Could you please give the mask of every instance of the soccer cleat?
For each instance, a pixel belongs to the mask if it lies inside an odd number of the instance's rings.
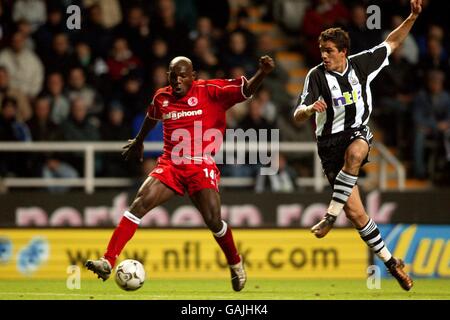
[[[336,217],[327,213],[323,219],[318,223],[311,228],[311,232],[318,238],[323,238],[332,228],[336,219]]]
[[[395,259],[396,263],[391,265],[388,269],[388,270],[391,274],[397,280],[400,285],[404,290],[408,291],[412,288],[413,284],[413,281],[405,271],[403,270],[405,266],[404,262],[400,259]]]
[[[109,262],[109,261],[104,258],[100,258],[99,260],[88,260],[85,264],[85,265],[89,271],[90,270],[97,274],[99,279],[101,279],[104,281],[108,279],[110,277],[112,268]]]
[[[241,255],[240,257],[241,261],[238,263],[234,265],[230,265],[231,278],[232,286],[234,291],[240,291],[244,288],[247,278],[246,273],[244,268],[243,259]]]

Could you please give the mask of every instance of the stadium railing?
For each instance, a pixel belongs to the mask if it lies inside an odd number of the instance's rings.
[[[58,186],[83,187],[86,193],[90,194],[94,193],[96,188],[103,187],[126,187],[133,184],[133,179],[110,177],[95,177],[95,154],[105,152],[121,152],[124,143],[111,142],[0,142],[0,153],[15,152],[82,152],[84,160],[84,174],[82,178],[68,179],[55,179],[23,177],[0,177],[0,190],[6,191],[10,188],[25,188]],[[314,159],[313,170],[313,177],[299,177],[296,182],[298,186],[311,187],[317,192],[322,191],[327,184],[321,168],[320,158],[318,156],[316,142],[282,142],[275,146],[271,145],[271,152],[278,151],[286,154],[293,153],[311,153]],[[381,143],[375,142],[373,146],[378,152],[379,156],[374,159],[379,162],[378,171],[378,189],[387,190],[388,170],[388,164],[392,166],[395,170],[398,190],[402,191],[405,187],[405,169],[401,162]],[[259,144],[237,143],[231,146],[224,143],[220,152],[233,152],[237,151],[260,152],[269,146]],[[220,184],[225,187],[250,187],[254,185],[254,179],[242,177],[223,177]],[[145,151],[162,151],[162,143],[145,142]]]

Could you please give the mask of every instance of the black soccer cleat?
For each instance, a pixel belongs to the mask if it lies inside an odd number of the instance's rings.
[[[98,278],[103,280],[104,281],[105,281],[110,277],[112,268],[109,262],[109,261],[104,258],[100,258],[99,260],[87,260],[86,264],[84,265],[88,268],[86,269],[93,271],[97,276],[98,274]]]

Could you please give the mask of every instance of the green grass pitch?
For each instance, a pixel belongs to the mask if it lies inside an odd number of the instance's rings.
[[[226,280],[157,280],[147,279],[143,287],[133,292],[124,291],[118,288],[113,279],[103,282],[99,280],[82,280],[80,289],[68,290],[64,280],[30,280],[0,280],[0,300],[126,300],[130,299],[135,300],[361,300],[450,300],[450,280],[416,279],[413,289],[408,292],[403,291],[394,280],[386,279],[381,280],[381,289],[368,290],[365,280],[269,280],[250,279],[243,291],[237,293],[232,291],[230,282]]]

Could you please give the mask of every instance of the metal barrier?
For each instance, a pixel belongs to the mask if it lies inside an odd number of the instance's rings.
[[[121,152],[124,143],[119,142],[6,142],[0,142],[0,157],[3,152],[84,152],[84,177],[73,179],[20,178],[12,177],[0,178],[0,184],[4,190],[13,187],[39,187],[60,186],[83,187],[86,193],[93,194],[96,187],[124,187],[129,186],[133,183],[133,179],[119,178],[103,178],[95,177],[94,165],[95,153],[106,152]],[[293,143],[289,142],[281,142],[275,150],[284,153],[312,153],[314,158],[313,171],[313,177],[299,177],[296,182],[299,186],[313,187],[318,192],[323,190],[327,182],[322,172],[320,159],[318,156],[316,143],[312,142]],[[387,186],[387,163],[393,165],[397,175],[397,190],[405,190],[405,169],[398,159],[394,157],[382,143],[374,143],[374,148],[378,149],[380,155],[379,178],[378,182],[380,190],[385,190]],[[237,187],[254,186],[254,178],[224,177],[221,180],[221,186],[228,187]],[[221,150],[227,152],[232,146],[233,150],[246,150],[250,152],[257,152],[261,145],[238,143],[231,146],[224,143]],[[145,142],[145,151],[161,151],[163,143]]]

